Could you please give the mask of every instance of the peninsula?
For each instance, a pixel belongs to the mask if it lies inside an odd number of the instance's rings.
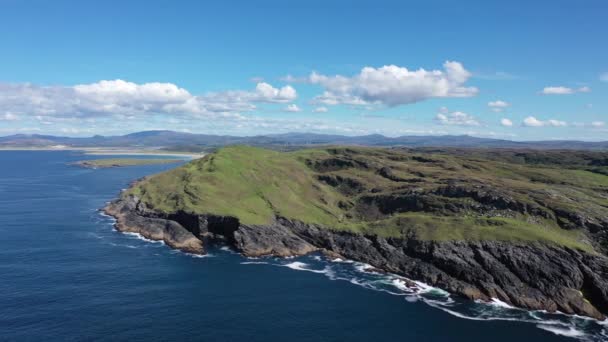
[[[165,241],[169,246],[191,253],[205,253],[208,242],[221,239],[246,256],[295,256],[317,251],[367,263],[377,268],[428,283],[469,299],[489,301],[495,298],[518,307],[576,314],[602,319],[608,314],[608,192],[608,152],[594,152],[491,149],[323,147],[286,152],[243,146],[230,146],[169,171],[145,178],[135,183],[104,209],[106,213],[115,217],[117,230],[138,233],[147,238]]]
[[[106,159],[100,159],[84,160],[73,163],[75,165],[87,168],[94,168],[92,169],[103,168],[122,167],[131,166],[154,165],[161,164],[169,164],[176,163],[184,161],[183,159],[157,159],[135,158],[108,158]]]

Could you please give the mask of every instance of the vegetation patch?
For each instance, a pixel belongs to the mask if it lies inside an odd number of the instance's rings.
[[[601,232],[608,230],[608,176],[591,168],[602,168],[606,156],[600,153],[578,155],[574,152],[530,152],[524,155],[507,153],[501,156],[475,150],[437,151],[343,147],[330,147],[283,152],[244,146],[231,146],[167,172],[149,177],[126,192],[137,196],[152,209],[168,213],[179,211],[216,214],[237,217],[243,224],[268,224],[278,216],[318,225],[331,229],[391,237],[415,236],[427,240],[496,240],[549,243],[586,250],[606,249],[608,240]],[[561,161],[565,158],[576,162],[566,168]]]

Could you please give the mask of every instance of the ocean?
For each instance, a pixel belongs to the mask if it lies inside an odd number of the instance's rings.
[[[599,341],[608,339],[605,323],[583,318],[514,309],[499,301],[491,304],[476,303],[453,297],[443,291],[421,284],[416,291],[409,290],[399,276],[370,273],[366,265],[346,260],[327,260],[316,254],[290,259],[269,258],[247,259],[224,246],[212,246],[208,256],[195,256],[172,250],[160,242],[148,241],[136,235],[117,232],[113,228],[113,220],[97,211],[135,179],[171,168],[176,165],[156,165],[103,169],[85,169],[69,164],[78,160],[100,158],[73,151],[0,151],[0,341],[376,341],[574,341],[578,340]]]

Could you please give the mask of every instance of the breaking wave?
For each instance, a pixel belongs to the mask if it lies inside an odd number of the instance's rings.
[[[267,264],[288,268],[293,270],[321,274],[332,280],[348,281],[352,284],[368,289],[402,297],[408,302],[421,302],[459,318],[480,321],[514,321],[532,324],[539,328],[557,335],[585,341],[606,341],[608,337],[608,321],[599,321],[585,317],[560,313],[549,313],[545,311],[533,311],[516,308],[494,297],[491,302],[471,301],[451,296],[448,292],[421,282],[381,271],[368,264],[347,260],[337,259],[329,260],[317,254],[313,254],[289,260],[279,258],[269,257],[258,260],[241,262],[241,264]]]

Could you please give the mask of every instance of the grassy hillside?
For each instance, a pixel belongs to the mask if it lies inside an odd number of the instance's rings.
[[[340,230],[394,237],[414,235],[421,239],[444,240],[501,240],[540,241],[589,250],[606,246],[602,232],[608,229],[608,176],[592,170],[587,163],[569,168],[553,163],[544,164],[538,161],[557,159],[549,155],[537,156],[529,163],[521,157],[517,163],[476,153],[415,151],[400,149],[340,148],[309,149],[292,152],[279,152],[244,146],[222,148],[217,152],[167,172],[150,177],[134,186],[128,193],[137,195],[151,208],[166,212],[183,211],[235,216],[246,224],[266,224],[277,215]],[[593,163],[594,169],[604,167]]]

